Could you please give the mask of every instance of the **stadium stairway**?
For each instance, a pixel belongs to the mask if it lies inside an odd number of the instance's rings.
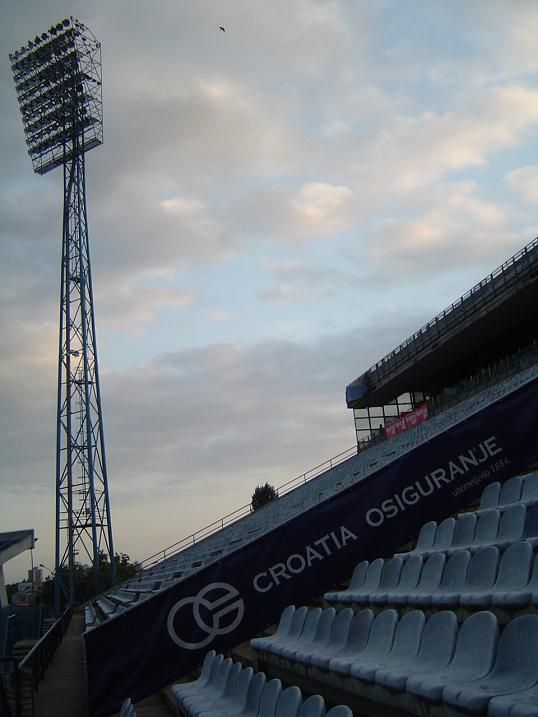
[[[162,688],[201,664],[208,650],[227,651],[276,622],[287,604],[304,605],[349,577],[353,565],[378,558],[387,559],[413,538],[428,521],[437,524],[421,547],[442,548],[456,536],[460,544],[472,528],[456,528],[458,512],[465,509],[489,483],[507,484],[508,479],[538,460],[538,366],[534,366],[437,415],[392,440],[358,454],[264,508],[173,557],[96,601],[87,611],[88,630],[84,633],[90,713],[93,717],[104,717],[117,711],[127,696],[138,701]],[[500,517],[509,513],[510,506],[489,508],[485,499],[484,511],[496,514],[484,522],[503,526],[500,538],[503,547],[525,529],[527,517],[521,522],[521,509],[510,512],[510,519]],[[423,591],[439,576],[448,559],[433,559]],[[421,571],[425,557],[415,555]],[[484,518],[476,516],[476,531]]]

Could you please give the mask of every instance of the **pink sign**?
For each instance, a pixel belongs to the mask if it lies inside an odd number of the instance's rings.
[[[401,415],[401,416],[385,426],[385,430],[387,438],[392,438],[397,435],[427,420],[428,416],[428,408],[426,403],[424,403],[412,411]]]

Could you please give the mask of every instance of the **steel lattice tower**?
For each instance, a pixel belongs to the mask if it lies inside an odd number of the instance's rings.
[[[64,190],[57,406],[55,607],[59,609],[62,590],[73,605],[77,600],[75,578],[77,562],[92,564],[94,590],[99,592],[99,573],[100,553],[109,559],[112,571],[112,583],[116,582],[97,354],[86,201],[85,170],[85,152],[102,143],[102,105],[100,44],[84,25],[72,17],[64,20],[30,42],[10,57],[29,153],[36,173],[43,174],[58,166],[63,166]]]

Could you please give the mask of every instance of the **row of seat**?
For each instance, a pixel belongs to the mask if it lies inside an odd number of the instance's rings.
[[[234,662],[213,650],[207,653],[198,679],[192,682],[179,684],[172,687],[172,692],[183,714],[191,717],[352,717],[352,711],[345,705],[339,705],[326,712],[324,699],[319,695],[313,695],[303,701],[301,691],[295,685],[284,689],[279,679],[267,680],[264,672],[256,672],[250,667],[243,668],[240,662]]]
[[[412,555],[405,561],[401,555],[385,560],[378,558],[372,562],[362,561],[356,566],[348,590],[325,593],[324,598],[328,604],[343,605],[401,606],[410,605],[425,607],[463,607],[472,609],[491,605],[506,609],[524,608],[529,605],[538,605],[538,557],[529,541],[520,541],[511,545],[502,553],[494,546],[483,547],[473,554],[466,550],[460,550],[447,558],[444,553],[436,553],[424,560],[421,555]]]
[[[435,521],[430,521],[422,525],[415,548],[402,555],[419,554],[426,556],[442,551],[449,554],[461,549],[467,549],[473,552],[485,545],[495,545],[502,550],[515,541],[526,538],[538,545],[538,511],[535,504],[518,503],[502,508],[493,508],[482,511],[478,514],[474,512],[465,513],[456,518],[448,517],[439,524]]]
[[[481,495],[478,512],[484,510],[512,504],[520,502],[529,502],[538,500],[538,471],[524,476],[514,476],[503,484],[497,481],[486,486]]]
[[[395,609],[382,610],[376,617],[369,607],[355,614],[349,607],[334,616],[334,607],[315,614],[319,608],[312,610],[290,606],[283,611],[276,633],[270,637],[252,639],[251,643],[262,663],[273,664],[340,690],[394,705],[417,714],[425,712],[421,701],[444,704],[472,714],[484,714],[489,707],[491,717],[507,717],[513,703],[524,706],[534,717],[538,716],[538,615],[522,615],[511,620],[501,633],[495,615],[487,610],[474,613],[459,626],[455,613],[449,609],[436,613],[429,618],[421,610],[413,610],[400,617]]]

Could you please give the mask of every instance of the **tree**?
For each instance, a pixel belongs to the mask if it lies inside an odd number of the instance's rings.
[[[268,483],[256,487],[252,495],[251,504],[252,511],[256,511],[263,506],[278,498],[278,492],[273,486]]]

